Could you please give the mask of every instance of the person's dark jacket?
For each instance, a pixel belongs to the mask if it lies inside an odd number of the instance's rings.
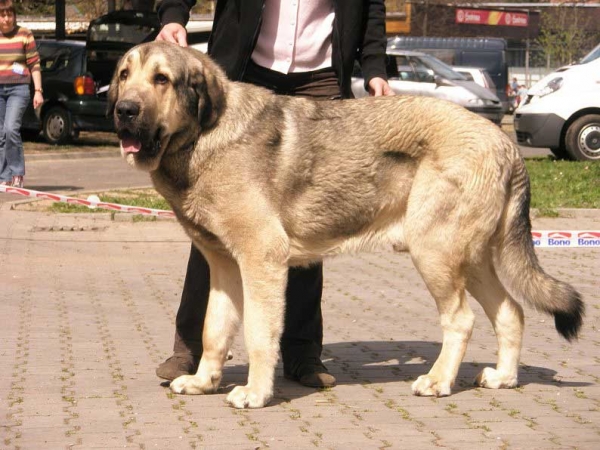
[[[372,77],[380,77],[386,80],[385,65],[386,39],[385,34],[385,9],[384,0],[333,0],[335,16],[333,27],[332,46],[332,65],[338,77],[343,97],[351,97],[351,77],[355,60],[360,61],[366,85]],[[250,59],[259,33],[264,0],[217,0],[213,26],[208,45],[208,53],[221,65],[231,80],[240,80]],[[196,0],[163,0],[157,10],[162,24],[175,22],[185,26],[189,19],[189,12]]]

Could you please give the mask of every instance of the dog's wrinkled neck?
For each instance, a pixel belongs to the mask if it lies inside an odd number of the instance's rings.
[[[190,169],[190,161],[192,157],[195,144],[193,140],[180,147],[175,151],[165,153],[157,170],[157,175],[164,179],[178,190],[187,189],[194,183],[196,178]]]

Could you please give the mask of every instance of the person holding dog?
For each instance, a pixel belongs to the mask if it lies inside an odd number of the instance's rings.
[[[351,76],[355,60],[360,60],[365,80],[365,87],[372,96],[394,95],[387,81],[385,66],[385,0],[292,0],[288,1],[272,0],[217,0],[213,25],[208,44],[208,54],[223,68],[230,79],[266,87],[278,94],[309,97],[315,99],[332,100],[352,97]],[[285,377],[310,387],[332,387],[337,382],[321,361],[323,330],[321,307],[323,280],[322,263],[305,268],[289,268],[284,331],[280,343]],[[170,381],[184,374],[195,374],[202,352],[202,334],[210,286],[209,266],[201,253],[192,244],[180,305],[177,314],[173,355],[157,368],[156,375]],[[163,0],[157,9],[163,27],[156,39],[187,46],[186,24],[196,0]]]

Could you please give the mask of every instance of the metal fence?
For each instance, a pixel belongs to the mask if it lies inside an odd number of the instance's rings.
[[[525,46],[508,45],[506,56],[509,69],[509,79],[516,77],[519,83],[524,85],[528,88],[546,75],[554,71],[563,65],[559,62],[552,59],[540,46],[532,45],[528,47],[525,42]]]

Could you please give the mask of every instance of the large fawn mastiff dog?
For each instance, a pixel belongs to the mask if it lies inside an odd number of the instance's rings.
[[[431,98],[402,96],[321,102],[276,95],[259,87],[228,80],[221,69],[205,54],[164,42],[152,42],[132,48],[119,63],[110,86],[109,99],[123,155],[129,164],[150,173],[156,189],[168,200],[183,228],[210,263],[211,287],[203,339],[204,348],[197,374],[175,378],[170,389],[181,394],[205,394],[217,392],[230,345],[243,317],[245,341],[249,357],[248,385],[235,387],[226,398],[236,408],[261,408],[271,401],[285,306],[284,296],[288,266],[307,265],[336,254],[388,247],[408,252],[437,304],[443,331],[442,352],[429,372],[412,383],[413,394],[427,396],[449,396],[473,328],[474,316],[467,302],[466,290],[482,305],[496,332],[499,346],[496,368],[486,367],[475,380],[481,386],[495,389],[516,387],[524,324],[523,311],[517,299],[554,316],[557,331],[568,340],[577,337],[585,307],[574,288],[547,275],[540,266],[533,247],[529,214],[529,178],[517,147],[496,126],[456,105]]]

